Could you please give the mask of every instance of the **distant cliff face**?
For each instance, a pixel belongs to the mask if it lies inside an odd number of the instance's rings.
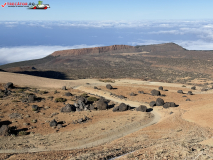
[[[50,55],[55,56],[70,56],[75,55],[73,56],[82,55],[93,53],[101,53],[115,51],[129,49],[135,48],[133,46],[123,45],[114,45],[110,46],[98,47],[90,48],[76,49],[66,50],[56,51]]]

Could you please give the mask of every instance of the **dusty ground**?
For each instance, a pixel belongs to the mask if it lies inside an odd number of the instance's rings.
[[[24,127],[29,128],[34,125],[36,128],[27,130],[35,133],[30,135],[11,137],[13,136],[1,138],[1,151],[11,151],[15,149],[20,151],[24,148],[29,148],[22,151],[30,151],[38,149],[46,151],[45,152],[27,153],[5,153],[0,155],[0,159],[95,159],[108,158],[124,154],[133,151],[119,159],[208,159],[213,159],[213,142],[212,138],[213,133],[212,116],[212,103],[213,89],[201,93],[201,87],[197,86],[197,90],[192,90],[190,85],[154,82],[126,79],[116,79],[112,86],[118,89],[109,90],[105,88],[106,83],[93,79],[89,79],[70,81],[65,81],[48,79],[10,73],[4,73],[0,72],[0,83],[12,82],[16,85],[22,87],[26,86],[33,87],[42,90],[46,90],[50,93],[39,95],[38,96],[47,98],[46,100],[38,103],[41,108],[40,112],[36,113],[31,110],[31,104],[26,105],[27,107],[20,102],[12,102],[11,98],[0,100],[1,108],[1,121],[9,120],[14,121],[11,125],[15,125],[20,129]],[[154,107],[152,112],[148,113],[137,112],[133,110],[119,113],[114,113],[111,109],[104,111],[94,111],[90,112],[86,111],[67,114],[60,113],[60,108],[66,104],[56,102],[47,99],[51,96],[65,98],[64,93],[60,88],[65,85],[68,87],[68,91],[76,95],[79,95],[85,92],[92,94],[91,96],[97,95],[103,96],[112,101],[113,104],[124,102],[136,107],[143,104],[149,107],[148,103],[160,97],[150,95],[151,89],[157,89],[162,86],[169,91],[160,91],[166,96],[159,98],[163,98],[165,102],[174,102],[180,106],[172,108],[165,109],[161,106]],[[54,118],[58,121],[65,121],[63,129],[52,129],[47,122]],[[72,124],[72,121],[84,115],[89,116],[92,120],[82,124]],[[10,120],[7,116],[13,112],[18,112],[23,114],[23,119]],[[149,124],[153,119],[153,115],[160,115],[161,120],[157,123],[142,129],[145,124]],[[125,99],[119,99],[109,94],[111,93],[128,97]],[[74,103],[71,96],[66,103]],[[191,90],[195,95],[187,95],[186,93]],[[179,89],[183,90],[184,94],[176,93]],[[37,119],[38,123],[32,123],[31,119]],[[92,89],[95,85],[102,90]],[[136,96],[129,96],[131,92],[136,93]],[[30,123],[30,126],[23,126],[23,123]],[[138,91],[144,91],[146,94],[139,94]],[[50,117],[55,112],[60,114]],[[56,88],[60,93],[54,94]],[[57,150],[61,150],[52,152],[51,149]],[[185,101],[188,97],[191,101]],[[45,106],[51,107],[45,110]],[[27,119],[25,115],[31,115]],[[67,151],[62,151],[64,147]]]

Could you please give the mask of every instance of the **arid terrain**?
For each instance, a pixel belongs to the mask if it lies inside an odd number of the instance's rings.
[[[14,63],[0,66],[0,160],[44,160],[67,160],[120,159],[171,160],[175,159],[180,160],[196,160],[213,159],[213,125],[212,108],[213,84],[212,69],[213,51],[190,51],[172,43],[165,44],[144,46],[134,46],[117,45],[106,47],[99,47],[88,49],[57,51],[43,59]]]
[[[1,82],[1,90],[4,90],[4,85],[8,82],[13,82],[15,88],[9,89],[13,92],[6,97],[2,97],[0,101],[1,109],[1,122],[8,122],[10,128],[15,128],[10,135],[1,137],[0,152],[0,159],[108,159],[128,153],[130,153],[117,159],[196,159],[212,159],[213,155],[212,148],[213,142],[211,138],[213,133],[212,126],[211,106],[213,90],[209,88],[207,91],[201,91],[202,87],[197,86],[196,90],[192,90],[190,85],[186,85],[171,83],[153,82],[129,79],[118,79],[104,80],[94,79],[72,80],[58,80],[19,74],[4,72],[0,72]],[[76,100],[76,96],[85,95],[89,97],[93,96],[98,98],[104,97],[111,102],[107,102],[112,108],[105,110],[93,110],[65,113],[61,113],[61,108],[68,104],[74,104]],[[165,108],[162,106],[149,107],[149,103],[156,100],[157,98],[161,98],[166,102],[175,102],[176,107]],[[132,109],[122,112],[112,112],[113,108],[123,102],[130,105]],[[22,102],[21,98],[30,93],[35,94],[40,101],[30,102]],[[159,85],[164,88],[160,91],[162,96],[153,96],[149,93],[154,89],[158,90]],[[136,111],[135,107],[142,105],[146,105],[150,111],[146,112]],[[55,127],[50,127],[49,122],[54,119],[62,124],[61,128]],[[78,123],[72,123],[76,120],[86,117],[90,118],[86,122]],[[66,98],[66,102],[55,102],[54,100],[59,97]],[[32,110],[32,105],[37,105],[40,109],[36,111]],[[11,113],[17,113],[21,116],[10,118]],[[110,83],[114,89],[107,89],[105,85]],[[72,93],[72,96],[64,96],[68,92]],[[205,80],[196,79],[201,84]],[[193,95],[187,95],[188,91],[192,91]],[[122,95],[127,98],[121,98],[115,95]],[[62,90],[63,85],[67,87],[67,90]],[[19,134],[23,130],[26,135]],[[183,94],[176,92],[182,90]],[[144,94],[137,92],[142,90]],[[94,85],[98,88],[94,90]],[[190,102],[185,100],[190,98]],[[136,95],[130,96],[131,93]]]

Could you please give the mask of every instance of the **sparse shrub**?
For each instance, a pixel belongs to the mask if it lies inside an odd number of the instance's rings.
[[[19,137],[20,136],[25,135],[27,135],[27,132],[25,131],[22,131],[18,132]]]
[[[115,81],[114,80],[106,79],[107,80],[100,79],[99,81],[107,83],[115,83]]]
[[[34,119],[33,118],[32,123],[36,123],[37,121],[38,120]]]
[[[132,153],[128,154],[127,157],[128,159],[133,158],[135,158],[134,154]]]
[[[39,91],[39,94],[43,95],[41,94],[47,94],[49,92],[47,91]]]
[[[94,97],[88,97],[87,100],[91,102],[98,101],[98,98]]]
[[[16,93],[22,93],[27,90],[22,88],[17,90],[16,89]]]
[[[58,93],[56,89],[54,92],[54,94],[57,94]]]
[[[87,93],[84,93],[79,96],[84,97],[86,98],[87,97]]]
[[[21,102],[17,100],[16,100],[12,100],[12,102]]]
[[[57,98],[56,97],[55,102],[64,102],[68,100],[65,98],[63,98],[59,97],[61,98]]]

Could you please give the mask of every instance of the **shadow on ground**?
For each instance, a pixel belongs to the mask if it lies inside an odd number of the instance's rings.
[[[64,80],[68,80],[68,78],[64,73],[55,71],[25,71],[21,72],[13,72],[16,73],[25,74],[35,76],[48,78],[57,79]]]

